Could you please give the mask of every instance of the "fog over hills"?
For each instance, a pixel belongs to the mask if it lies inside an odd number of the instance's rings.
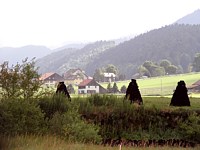
[[[51,51],[50,49],[44,46],[36,46],[30,45],[28,46],[20,47],[16,48],[10,47],[6,47],[0,48],[0,61],[1,63],[5,61],[8,61],[10,65],[11,64],[16,64],[17,62],[21,63],[25,58],[28,58],[29,60],[35,57],[36,59],[39,58],[43,57],[50,53]]]

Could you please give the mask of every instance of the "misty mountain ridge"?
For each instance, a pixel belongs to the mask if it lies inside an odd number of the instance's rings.
[[[110,48],[115,46],[115,42],[113,41],[98,41],[93,43],[88,44],[82,48],[80,49],[76,49],[70,48],[61,50],[50,54],[44,57],[39,59],[36,61],[36,65],[39,67],[39,71],[40,73],[51,72],[56,72],[61,74],[67,71],[72,68],[77,68],[86,69],[87,64],[94,60],[102,53]]]
[[[27,46],[15,48],[11,47],[4,47],[0,48],[0,54],[1,52],[0,58],[0,62],[8,61],[10,63],[8,64],[13,64],[20,63],[27,58],[29,59],[27,60],[33,59],[35,57],[36,59],[39,58],[43,57],[50,53],[51,51],[50,49],[44,46],[39,46],[29,45]]]
[[[194,12],[183,17],[176,21],[175,23],[180,24],[186,24],[195,25],[200,24],[200,9],[199,9],[195,11]]]

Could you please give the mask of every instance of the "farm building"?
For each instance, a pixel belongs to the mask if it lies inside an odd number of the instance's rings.
[[[105,93],[108,91],[104,88],[93,79],[85,79],[87,80],[83,80],[78,86],[78,93],[81,94],[90,94],[101,93]]]
[[[200,80],[197,81],[191,85],[186,88],[191,92],[200,92]]]
[[[116,77],[117,76],[113,73],[104,73],[104,82],[114,82]]]
[[[63,78],[65,79],[65,83],[69,85],[69,84],[76,85],[80,84],[82,81],[89,78],[85,73],[84,71],[78,68],[79,69],[70,69],[66,72],[63,74]]]
[[[56,73],[46,73],[42,75],[41,75],[40,79],[43,83],[45,85],[50,86],[54,86],[59,82],[64,81],[63,77]]]

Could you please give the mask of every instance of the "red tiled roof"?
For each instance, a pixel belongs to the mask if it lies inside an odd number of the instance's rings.
[[[79,85],[80,86],[85,86],[91,82],[93,80],[91,79],[85,79],[87,80],[83,80]]]
[[[46,73],[42,75],[39,79],[42,80],[44,80],[54,74],[55,73],[49,72],[51,73]]]

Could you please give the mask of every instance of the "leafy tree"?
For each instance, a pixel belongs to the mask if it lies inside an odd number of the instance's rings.
[[[112,92],[115,93],[119,92],[118,87],[116,81],[113,85]]]
[[[142,65],[138,67],[138,71],[140,76],[146,76],[150,77],[151,75],[149,71],[150,70],[146,70],[148,69],[146,68]]]
[[[33,97],[36,92],[37,92],[41,85],[41,83],[39,79],[39,75],[37,71],[37,68],[35,68],[35,63],[33,58],[29,63],[26,58],[21,64],[12,65],[10,68],[8,62],[4,62],[0,67],[0,84],[2,89],[2,93],[1,94],[6,98],[11,98],[15,97],[16,98],[18,97],[29,98]]]
[[[200,53],[196,53],[195,58],[194,56],[193,67],[193,71],[198,72],[200,71]]]
[[[39,75],[37,70],[39,69],[37,68],[35,68],[35,63],[33,58],[30,62],[26,61],[29,59],[25,59],[22,63],[20,73],[20,86],[22,90],[23,97],[25,98],[29,98],[33,96],[35,92],[39,91],[38,90],[41,86],[41,81],[39,79],[40,75]]]
[[[172,64],[169,60],[165,59],[160,62],[160,66],[164,68],[167,75],[168,74],[176,74],[178,70],[178,67],[174,65],[172,65]]]
[[[162,67],[166,70],[166,68],[168,68],[171,64],[171,62],[169,60],[165,59],[163,60],[161,60],[160,65]]]
[[[121,88],[121,90],[119,90],[123,93],[126,93],[127,88],[126,87],[124,84]]]
[[[109,73],[113,73],[117,75],[118,73],[118,68],[112,64],[108,64],[105,69],[105,71]]]
[[[152,61],[146,61],[143,63],[143,67],[144,67],[150,72],[152,71],[150,71],[152,67],[154,64]]]
[[[10,67],[9,69],[9,64],[8,62],[4,62],[4,63],[0,65],[0,86],[2,90],[1,94],[4,96],[2,97],[9,98],[7,97],[11,98],[16,97],[20,97],[18,96],[22,93],[20,93],[20,86],[19,82],[20,78],[19,69],[20,71],[20,65],[18,64],[14,66],[12,66],[12,70]]]
[[[179,68],[174,65],[171,65],[166,68],[166,72],[169,74],[176,74],[178,69]]]
[[[151,61],[145,61],[143,65],[143,67],[144,67],[148,70],[147,72],[144,68],[140,67],[140,68],[142,71],[146,71],[149,75],[155,77],[156,76],[160,76],[165,74],[165,72],[164,68],[159,66],[159,65],[154,63]]]
[[[164,68],[159,66],[153,65],[151,68],[151,76],[153,76],[153,77],[165,75],[165,69]]]

